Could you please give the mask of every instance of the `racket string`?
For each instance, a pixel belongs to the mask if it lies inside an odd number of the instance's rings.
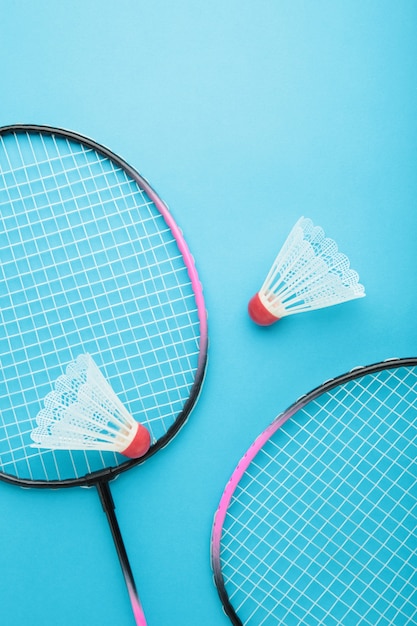
[[[121,398],[150,429],[156,441],[168,432],[187,402],[195,381],[201,349],[199,311],[189,272],[174,236],[154,202],[124,168],[96,150],[60,136],[29,132],[0,136],[0,245],[2,252],[0,271],[0,348],[3,376],[0,380],[0,396],[8,398],[8,408],[2,411],[3,426],[0,431],[0,472],[15,464],[13,473],[21,477],[61,480],[68,462],[51,454],[51,469],[48,475],[49,454],[29,452],[22,460],[34,419],[46,394],[67,363],[84,351],[98,355],[100,363]],[[70,459],[71,473],[76,476],[122,462],[117,457],[104,455],[99,459],[89,453],[80,461],[78,455]],[[20,432],[12,438],[10,423]]]

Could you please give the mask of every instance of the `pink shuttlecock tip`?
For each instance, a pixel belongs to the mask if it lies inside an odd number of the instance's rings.
[[[260,298],[258,292],[250,300],[248,305],[248,309],[249,315],[254,322],[259,325],[263,326],[267,326],[271,325],[280,319],[274,315],[265,307]]]
[[[151,442],[151,438],[149,432],[142,424],[138,423],[136,433],[131,443],[121,453],[125,456],[134,459],[139,458],[145,454],[149,450]]]

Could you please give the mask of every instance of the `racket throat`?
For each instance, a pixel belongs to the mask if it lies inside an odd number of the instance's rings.
[[[99,481],[96,486],[102,506],[107,518],[125,581],[136,623],[136,626],[147,626],[146,620],[139,598],[131,568],[116,516],[115,511],[115,504],[110,489],[108,481]]]

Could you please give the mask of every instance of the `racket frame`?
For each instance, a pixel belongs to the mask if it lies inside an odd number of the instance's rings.
[[[43,480],[22,478],[0,471],[0,480],[25,487],[36,488],[41,488],[83,486],[94,486],[101,481],[107,482],[134,466],[141,464],[170,442],[186,422],[198,399],[205,377],[207,362],[208,341],[207,316],[202,291],[202,286],[198,276],[193,257],[185,241],[181,230],[173,218],[168,206],[159,196],[144,177],[134,168],[122,158],[109,149],[90,138],[73,131],[46,125],[26,124],[17,124],[0,127],[0,136],[21,133],[39,133],[75,141],[95,151],[104,157],[114,162],[130,176],[146,194],[154,204],[164,219],[172,234],[184,259],[193,290],[197,307],[200,329],[200,347],[195,379],[188,398],[178,416],[165,433],[155,442],[151,445],[147,453],[138,459],[130,459],[115,466],[100,469],[83,476],[59,480]]]

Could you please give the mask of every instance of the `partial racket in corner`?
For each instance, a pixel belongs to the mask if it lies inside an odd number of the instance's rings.
[[[417,620],[417,358],[391,360],[357,369],[326,383],[303,397],[282,414],[261,434],[241,460],[225,489],[216,514],[212,534],[212,564],[216,585],[225,611],[235,626],[321,625],[332,626],[389,624],[397,626],[413,625]]]

